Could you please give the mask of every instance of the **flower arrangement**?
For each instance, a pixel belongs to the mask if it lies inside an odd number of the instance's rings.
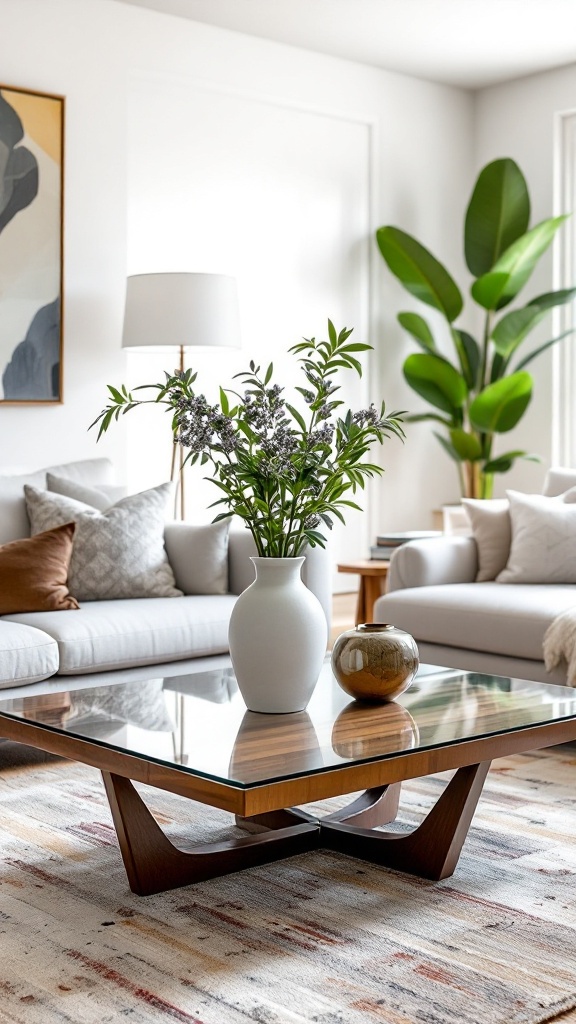
[[[241,517],[252,534],[260,557],[297,557],[306,545],[325,547],[323,528],[332,529],[334,517],[344,523],[344,510],[360,508],[348,495],[364,488],[366,478],[383,473],[382,467],[364,460],[372,444],[392,435],[404,438],[400,411],[385,416],[385,403],[353,413],[334,415],[343,402],[334,397],[339,388],[333,379],[341,369],[352,369],[361,376],[362,368],[355,354],[372,348],[367,344],[348,341],[352,331],[345,329],[338,333],[329,319],[327,341],[305,339],[288,350],[298,357],[307,387],[296,387],[303,401],[302,412],[286,400],[282,386],[271,383],[274,371],[272,362],[264,373],[252,360],[249,370],[236,375],[241,381],[242,391],[220,388],[220,404],[213,405],[193,388],[198,375],[191,370],[168,375],[162,384],[143,385],[134,391],[150,388],[157,392],[154,398],[138,399],[123,386],[119,389],[109,386],[110,401],[91,426],[99,425],[98,440],[114,420],[138,406],[152,402],[167,405],[171,410],[174,441],[188,450],[184,463],[213,464],[211,480],[222,494],[212,505],[225,507],[216,515],[214,522],[233,516]]]

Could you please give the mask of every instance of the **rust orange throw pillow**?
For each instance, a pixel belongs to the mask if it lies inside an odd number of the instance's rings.
[[[69,523],[57,528],[38,534],[33,537],[10,542],[0,547],[0,614],[13,614],[27,612],[77,609],[79,605],[75,598],[71,596],[66,585],[76,523]]]

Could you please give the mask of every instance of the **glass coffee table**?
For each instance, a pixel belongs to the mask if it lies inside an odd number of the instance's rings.
[[[0,700],[0,736],[101,769],[131,890],[144,896],[321,847],[435,880],[449,876],[455,868],[492,759],[576,739],[576,696],[572,689],[468,672],[422,668],[411,689],[391,704],[371,705],[354,702],[337,686],[327,662],[307,711],[288,715],[264,715],[246,711],[229,664],[220,658],[220,666],[184,675],[163,667],[163,676],[90,687],[88,680],[66,684],[66,678],[51,681],[47,692]],[[169,842],[130,780],[146,784],[231,812],[248,836],[182,851]],[[388,832],[379,828],[395,819],[402,781],[450,769],[457,770],[423,823],[409,833]],[[299,809],[299,805],[363,791],[345,807],[321,818]]]

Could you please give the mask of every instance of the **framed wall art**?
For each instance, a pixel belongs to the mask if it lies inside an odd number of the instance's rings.
[[[62,362],[64,98],[0,84],[0,403],[62,403]]]

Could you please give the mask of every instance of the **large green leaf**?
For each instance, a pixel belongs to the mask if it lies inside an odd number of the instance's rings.
[[[433,421],[438,422],[449,428],[451,427],[451,421],[437,413],[430,412],[428,413],[404,414],[403,418],[403,422],[412,423],[428,421]]]
[[[465,254],[468,268],[476,277],[486,274],[509,246],[527,231],[530,217],[530,199],[525,179],[518,165],[511,158],[497,159],[483,168],[478,178],[467,210],[465,222]]]
[[[483,467],[483,473],[504,473],[509,471],[512,467],[516,459],[520,458],[529,461],[537,462],[541,461],[540,457],[534,454],[530,454],[522,450],[517,450],[505,453],[487,462]]]
[[[461,294],[456,284],[448,272],[431,253],[411,236],[397,228],[389,226],[377,229],[376,235],[378,246],[390,270],[411,294],[444,313],[449,322],[454,321],[462,310],[463,302]]]
[[[424,350],[434,352],[436,351],[436,344],[431,330],[426,320],[421,316],[413,312],[401,312],[397,318],[402,327],[411,335]]]
[[[574,329],[567,329],[558,336],[549,340],[525,356],[518,364],[516,368],[516,371],[523,369],[527,365],[535,358],[568,336],[574,333]]]
[[[505,359],[504,370],[508,360],[524,339],[543,318],[551,308],[568,303],[576,294],[576,288],[570,288],[547,293],[533,298],[527,306],[519,310],[515,310],[505,315],[495,327],[492,336],[495,348]]]
[[[506,358],[510,356],[530,332],[547,314],[547,309],[533,305],[529,305],[521,309],[512,311],[504,316],[495,327],[492,334],[492,338],[496,351]]]
[[[564,305],[576,296],[576,288],[568,288],[546,293],[531,299],[529,304],[532,306],[537,306],[542,309],[548,309],[560,305]]]
[[[460,428],[455,428],[450,431],[450,436],[453,448],[463,461],[478,461],[482,456],[482,448],[479,440],[477,436]]]
[[[432,354],[416,353],[411,355],[405,360],[403,368],[404,375],[411,388],[433,405],[454,416],[462,406],[468,393],[467,385],[462,375],[446,360],[439,356]]]
[[[513,429],[522,417],[531,399],[532,391],[532,376],[522,370],[489,385],[472,401],[469,411],[470,421],[475,428],[487,433],[495,432],[502,433]]]
[[[476,385],[481,358],[481,353],[478,344],[474,338],[465,331],[452,328],[452,336],[463,374],[469,389],[473,389]]]
[[[434,432],[434,435],[446,452],[454,461],[458,463],[462,461],[458,453],[451,443],[445,438],[437,432]]]
[[[478,278],[471,287],[471,295],[484,309],[493,310],[501,308],[514,299],[531,275],[539,259],[551,243],[557,230],[566,219],[567,215],[545,220],[516,240],[495,263],[491,271]]]
[[[498,380],[505,375],[507,364],[507,360],[497,352],[494,352],[492,360],[490,376],[490,382],[492,383]]]

